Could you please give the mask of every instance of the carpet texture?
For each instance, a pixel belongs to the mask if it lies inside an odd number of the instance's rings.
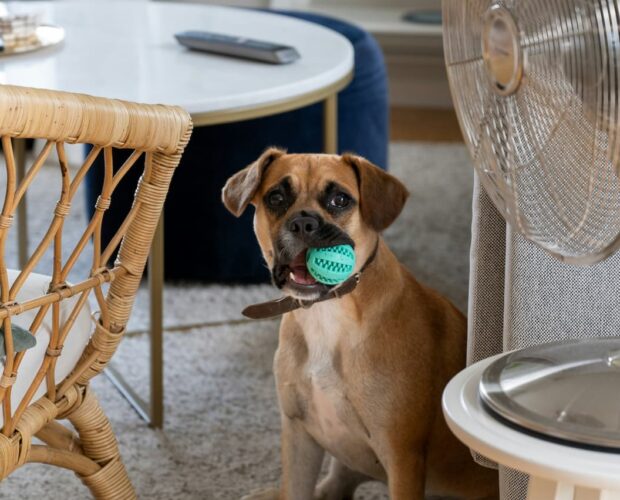
[[[164,431],[149,430],[103,375],[94,380],[93,387],[111,421],[119,441],[124,461],[140,498],[220,500],[236,499],[256,487],[276,484],[279,474],[279,419],[271,367],[277,340],[278,321],[238,322],[241,308],[249,303],[277,296],[277,292],[268,285],[250,286],[188,285],[176,284],[166,286],[165,325],[171,330],[165,335],[166,421]],[[401,260],[418,278],[448,296],[462,310],[466,308],[471,206],[472,170],[464,146],[445,144],[396,143],[391,146],[391,170],[412,192],[401,218],[385,233],[387,241]],[[0,498],[65,500],[89,498],[87,491],[70,472],[39,465],[27,465],[3,482],[0,488]],[[147,394],[148,366],[148,337],[142,331],[148,327],[148,295],[141,289],[130,326],[134,333],[123,341],[113,362],[140,392]],[[54,201],[45,178],[30,199],[32,212],[43,210]],[[386,500],[385,486],[374,483],[362,486],[355,500]],[[78,235],[86,223],[77,196],[68,230]],[[30,228],[33,234],[40,234],[46,226],[40,220]],[[89,266],[86,259],[80,265],[80,274]],[[179,324],[196,326],[174,331]],[[44,176],[54,176],[53,172],[44,170]]]

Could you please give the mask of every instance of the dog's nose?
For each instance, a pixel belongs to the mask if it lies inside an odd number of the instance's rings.
[[[318,230],[320,226],[320,222],[317,218],[313,216],[303,215],[299,215],[292,218],[288,223],[288,227],[291,232],[300,236],[306,235],[309,236]]]

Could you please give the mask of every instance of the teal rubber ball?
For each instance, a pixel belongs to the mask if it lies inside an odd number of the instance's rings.
[[[322,248],[312,248],[307,251],[306,258],[307,269],[314,279],[321,283],[329,285],[335,285],[343,282],[352,275],[355,267],[355,252],[351,245],[339,245],[337,246]]]

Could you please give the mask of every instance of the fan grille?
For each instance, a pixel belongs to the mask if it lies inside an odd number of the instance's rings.
[[[618,6],[615,1],[545,0],[494,1],[484,0],[443,0],[445,57],[454,102],[464,135],[483,185],[498,208],[513,228],[561,259],[577,264],[590,264],[605,258],[619,245],[620,223],[620,183],[617,173],[620,144],[617,139],[619,59],[620,44]],[[483,37],[487,36],[484,22],[492,9],[503,10],[511,16],[517,28],[522,68],[519,84],[507,96],[498,91],[494,77],[483,57]]]

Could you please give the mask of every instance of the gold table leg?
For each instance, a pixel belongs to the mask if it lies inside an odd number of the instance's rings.
[[[18,264],[20,269],[24,268],[28,260],[28,235],[27,212],[27,193],[25,193],[17,208],[18,226],[17,225],[18,247]],[[13,144],[13,151],[17,174],[17,181],[19,182],[25,177],[26,163],[26,139],[14,139]]]
[[[163,376],[164,367],[163,358],[163,315],[164,267],[164,218],[163,211],[155,234],[150,254],[148,275],[150,294],[150,322],[151,338],[150,375],[151,387],[150,402],[151,426],[158,428],[163,428],[164,409],[163,404],[164,393]]]
[[[323,103],[324,114],[323,117],[323,148],[325,153],[332,154],[338,154],[338,129],[337,100],[337,94],[332,94],[325,99]]]
[[[150,316],[150,368],[149,372],[150,386],[150,393],[149,402],[144,401],[124,378],[113,362],[109,363],[104,372],[110,380],[143,420],[147,422],[153,428],[163,428],[164,412],[163,400],[164,396],[163,373],[164,369],[163,360],[163,305],[164,277],[164,241],[163,212],[155,233],[148,262],[148,273]]]

